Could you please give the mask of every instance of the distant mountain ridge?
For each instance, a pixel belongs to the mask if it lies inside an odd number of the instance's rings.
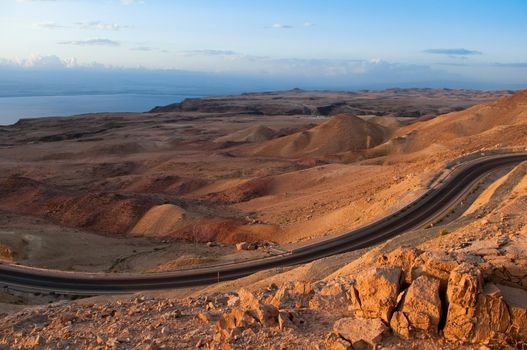
[[[511,91],[482,91],[458,89],[435,89],[419,88],[405,89],[394,88],[383,90],[331,91],[309,91],[298,89],[258,93],[247,93],[235,96],[215,96],[203,98],[190,98],[178,103],[153,108],[150,112],[156,113],[177,111],[184,112],[225,113],[260,115],[313,115],[330,116],[346,113],[360,116],[365,115],[375,115],[379,116],[390,115],[398,117],[413,117],[434,116],[455,111],[460,111],[477,104],[489,102],[511,94]]]

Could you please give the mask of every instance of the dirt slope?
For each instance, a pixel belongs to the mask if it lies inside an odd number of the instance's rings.
[[[381,125],[370,123],[352,115],[341,114],[309,130],[266,142],[256,147],[249,149],[247,153],[258,156],[281,157],[295,158],[308,156],[313,157],[323,157],[349,151],[357,151],[373,147],[383,142],[387,134],[387,130]]]
[[[216,139],[215,142],[262,142],[273,138],[275,134],[274,130],[262,125],[256,126],[241,130],[235,132]]]
[[[185,219],[187,215],[184,209],[172,204],[164,204],[158,206],[152,207],[139,221],[130,232],[132,235],[162,235],[160,236],[166,235],[178,228]]]
[[[6,209],[12,212],[46,218],[55,223],[71,227],[80,227],[103,233],[126,233],[148,209],[155,205],[160,204],[160,200],[154,198],[132,194],[124,194],[109,192],[95,192],[75,193],[40,182],[22,177],[11,177],[0,183],[0,196],[2,200],[0,204],[0,209]]]
[[[454,144],[458,139],[477,136],[487,140],[490,136],[495,137],[495,143],[511,141],[506,135],[505,131],[511,130],[510,125],[524,129],[527,125],[527,89],[510,96],[504,97],[490,104],[477,105],[466,110],[442,115],[427,121],[418,122],[400,129],[396,133],[396,140],[391,141],[398,145],[397,151],[406,153],[418,151],[427,147],[431,144]],[[525,134],[522,139],[526,139]]]

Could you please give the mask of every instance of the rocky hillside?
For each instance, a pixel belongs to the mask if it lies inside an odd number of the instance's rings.
[[[149,111],[154,113],[171,112],[233,113],[238,114],[271,115],[320,115],[329,116],[345,113],[357,115],[394,115],[398,117],[412,117],[433,116],[453,111],[465,109],[476,104],[488,102],[511,93],[506,91],[487,92],[483,91],[443,89],[390,89],[378,91],[372,90],[365,90],[349,92],[321,91],[306,91],[299,89],[287,91],[256,93],[248,93],[237,96],[219,97],[211,97],[196,99],[187,99],[180,103],[157,107]]]
[[[527,345],[527,274],[518,270],[518,266],[490,256],[500,251],[506,257],[518,257],[518,243],[511,239],[498,238],[477,249],[469,249],[466,253],[426,251],[411,247],[402,247],[378,258],[376,264],[359,274],[322,281],[293,281],[280,285],[272,284],[262,290],[250,291],[244,288],[229,293],[215,293],[194,298],[172,299],[144,297],[126,298],[118,302],[57,304],[28,310],[5,317],[0,322],[0,344],[11,349],[83,348],[92,349],[156,349],[176,347],[182,349],[398,349],[518,349]],[[492,347],[474,347],[470,344],[487,344]]]
[[[525,144],[527,139],[527,89],[505,97],[491,103],[478,105],[463,111],[442,115],[432,119],[415,123],[397,130],[391,144],[396,146],[392,150],[402,153],[409,153],[421,150],[433,144],[438,144],[451,147],[461,144],[469,144],[475,146],[479,144],[489,144],[493,141],[501,146],[509,144]]]
[[[7,315],[0,320],[0,346],[12,349],[62,349],[75,348],[98,349],[335,349],[393,349],[453,350],[524,349],[527,343],[527,227],[524,221],[527,181],[526,164],[522,164],[483,192],[463,217],[439,230],[426,230],[406,234],[368,250],[324,259],[302,266],[265,272],[236,281],[220,283],[201,290],[182,290],[177,297],[144,295],[90,299],[31,308]]]

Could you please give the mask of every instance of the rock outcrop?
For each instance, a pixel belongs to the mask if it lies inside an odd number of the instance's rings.
[[[355,285],[351,287],[351,292],[353,304],[351,308],[359,315],[370,318],[380,318],[388,323],[397,304],[397,300],[400,290],[401,284],[400,284],[402,272],[401,268],[396,266],[390,267],[376,267],[368,270],[357,277]]]
[[[374,349],[376,345],[382,341],[385,337],[389,335],[389,329],[380,318],[364,319],[351,317],[347,317],[336,321],[333,327],[333,332],[338,336],[349,342],[354,350],[361,350]]]
[[[436,251],[432,252],[426,252],[420,255],[414,262],[412,270],[412,280],[422,275],[428,275],[436,278],[440,280],[442,289],[446,289],[449,279],[451,271],[459,265],[454,258],[443,251]]]
[[[475,267],[467,264],[461,264],[455,268],[449,276],[447,294],[448,309],[445,328],[444,329],[444,335],[447,339],[457,341],[470,341],[474,330],[476,320],[475,319],[478,296],[483,287],[483,281],[481,271]]]
[[[406,284],[410,284],[412,281],[412,269],[416,260],[422,253],[420,249],[413,247],[407,246],[403,246],[398,248],[390,253],[381,255],[377,260],[377,264],[384,266],[399,266],[402,270],[403,275],[403,279]]]
[[[331,281],[320,288],[309,301],[309,307],[315,309],[340,310],[347,310],[350,300],[347,290],[350,286],[349,282],[346,284],[341,281]]]
[[[278,323],[278,310],[274,305],[268,304],[263,303],[256,298],[253,293],[243,288],[238,291],[240,299],[240,306],[243,308],[252,310],[255,312],[256,316],[261,323],[266,326],[276,326]]]
[[[271,304],[280,309],[296,307],[306,307],[311,299],[315,293],[313,287],[313,283],[304,281],[298,282],[291,282],[283,284],[276,292],[275,294],[269,297],[266,301],[267,303]]]
[[[440,296],[440,283],[438,279],[427,276],[420,276],[412,283],[406,292],[401,310],[408,321],[408,324],[411,329],[416,330],[429,335],[436,335],[438,332],[438,328],[441,316],[442,306]]]

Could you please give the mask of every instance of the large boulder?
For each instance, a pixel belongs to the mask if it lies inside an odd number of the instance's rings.
[[[465,342],[470,340],[473,334],[475,325],[476,307],[478,296],[483,287],[483,280],[481,271],[474,266],[467,264],[459,264],[451,273],[448,282],[447,295],[448,309],[445,328],[444,329],[444,335],[447,339],[452,340]]]
[[[205,323],[208,323],[220,320],[221,316],[222,318],[222,313],[218,311],[206,311],[198,314],[197,317],[199,320]]]
[[[411,334],[410,333],[410,324],[407,318],[403,312],[399,311],[395,311],[392,316],[392,317],[390,321],[390,326],[394,332],[395,333],[405,338],[409,338]]]
[[[514,287],[519,287],[527,289],[527,258],[523,256],[517,257],[509,253],[509,254],[496,256],[485,256],[485,278],[488,280],[498,284],[508,285]]]
[[[274,306],[270,304],[266,304],[259,301],[253,293],[244,288],[242,288],[238,291],[238,295],[240,299],[240,306],[243,308],[253,310],[261,323],[266,326],[278,326],[278,309]]]
[[[257,308],[259,304],[261,304],[260,300],[250,291],[245,288],[240,288],[237,292],[239,299],[240,306],[244,308],[253,309]]]
[[[499,288],[493,284],[487,284],[478,296],[476,308],[474,332],[469,342],[476,343],[484,343],[495,342],[502,345],[506,342],[507,334],[511,320],[510,313]]]
[[[357,277],[355,285],[351,286],[350,292],[352,301],[352,308],[358,315],[369,318],[380,318],[388,323],[397,304],[397,298],[400,291],[402,271],[400,267],[394,266],[389,267],[376,267],[368,270]]]
[[[347,310],[349,302],[349,297],[347,291],[350,287],[350,281],[346,282],[338,281],[331,281],[319,289],[309,301],[309,307],[313,309],[336,310]]]
[[[277,308],[280,309],[298,307],[304,307],[308,305],[309,301],[314,295],[313,286],[311,282],[299,281],[301,282],[291,282],[285,283],[277,290],[275,294],[269,297],[266,302],[273,305]]]
[[[462,264],[452,271],[447,291],[447,297],[449,304],[444,334],[446,339],[469,343],[478,343],[493,344],[501,348],[517,344],[527,343],[527,292],[522,289],[497,284],[489,283],[483,287],[482,274],[480,270],[474,266],[466,264]]]
[[[240,242],[235,245],[237,251],[250,250],[255,250],[258,248],[256,244],[255,243],[245,242]]]
[[[442,290],[446,289],[449,279],[451,271],[455,269],[459,265],[455,258],[443,251],[436,251],[432,252],[426,252],[418,256],[415,261],[412,268],[412,280],[422,275],[426,275],[440,279]]]
[[[305,320],[302,319],[296,311],[292,310],[279,310],[278,321],[280,331],[289,328],[293,328],[293,329],[305,323]]]
[[[330,333],[326,339],[324,344],[318,347],[319,350],[354,350],[350,342],[340,337],[334,333]]]
[[[506,304],[508,305],[511,318],[511,323],[508,335],[517,341],[527,344],[527,291],[517,288],[501,285],[497,285]]]
[[[424,275],[419,277],[411,284],[406,293],[401,310],[408,321],[410,327],[415,330],[419,331],[423,334],[432,335],[437,335],[441,314],[440,283],[438,279]]]
[[[346,340],[351,343],[353,349],[357,350],[366,349],[373,349],[390,333],[389,329],[380,318],[367,319],[350,317],[346,317],[336,321],[333,327],[333,332],[338,336]]]
[[[227,331],[231,330],[235,328],[243,328],[241,329],[250,328],[254,328],[259,326],[260,324],[254,311],[251,310],[235,309],[230,312],[231,313],[224,314],[218,322],[217,321],[216,328],[219,330],[223,330]]]
[[[260,323],[256,316],[255,312],[251,310],[235,309],[230,312],[231,313],[224,314],[220,320],[216,324],[216,334],[214,337],[215,341],[219,342],[233,338],[240,335],[245,329],[251,328],[255,329],[260,326]]]
[[[412,269],[414,265],[415,261],[423,252],[419,249],[414,247],[408,246],[402,246],[387,254],[382,255],[377,258],[377,264],[381,266],[399,266],[402,270],[403,275],[403,279],[406,284],[410,284],[412,281]]]

